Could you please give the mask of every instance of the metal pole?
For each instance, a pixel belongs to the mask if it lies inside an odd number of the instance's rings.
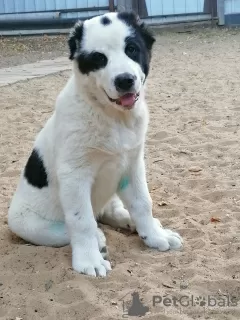
[[[224,0],[217,0],[217,11],[218,21],[218,25],[221,26],[225,25],[225,15]]]

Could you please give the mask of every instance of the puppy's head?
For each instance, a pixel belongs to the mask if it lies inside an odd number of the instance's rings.
[[[132,109],[141,94],[144,83],[149,71],[149,67],[151,56],[151,52],[152,46],[155,40],[151,33],[147,30],[144,24],[140,22],[137,16],[132,13],[109,13],[81,22],[77,22],[71,31],[69,41],[70,55],[70,59],[74,61],[74,68],[75,74],[81,78],[81,82],[89,93],[102,104],[122,110]]]

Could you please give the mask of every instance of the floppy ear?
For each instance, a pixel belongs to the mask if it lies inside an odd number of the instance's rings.
[[[69,59],[72,60],[73,60],[77,51],[80,47],[83,34],[83,22],[79,20],[70,31],[68,42],[70,53]]]
[[[132,21],[138,26],[141,34],[143,38],[148,49],[151,50],[153,45],[156,40],[153,35],[151,31],[148,28],[144,22],[140,19],[139,15],[135,14],[133,11],[132,13],[130,13]]]
[[[138,23],[139,29],[148,50],[151,50],[153,45],[156,40],[151,31],[149,30],[144,22],[141,22],[140,18],[139,17]]]
[[[145,43],[148,50],[151,51],[153,45],[155,41],[155,39],[153,35],[149,29],[147,27],[144,22],[142,22],[139,16],[133,12],[122,12],[118,14],[118,17],[124,21],[129,25],[134,27],[138,30],[142,37]]]
[[[118,13],[118,15],[119,19],[123,20],[126,24],[131,25],[137,25],[137,22],[139,18],[134,12],[130,11],[131,12],[122,12]]]

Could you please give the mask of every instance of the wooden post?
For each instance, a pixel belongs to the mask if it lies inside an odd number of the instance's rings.
[[[217,16],[217,0],[204,0],[204,7],[203,12],[207,14],[211,14],[213,19],[214,18]]]
[[[147,7],[146,2],[146,0],[135,0],[136,3],[137,1],[137,7],[135,4],[134,11],[136,6],[136,10],[137,10],[136,12],[139,16],[141,18],[146,18],[148,15]]]
[[[132,9],[137,15],[139,11],[139,0],[132,0]]]
[[[109,0],[109,10],[110,12],[114,12],[115,11],[114,0]]]
[[[129,11],[133,11],[133,9],[132,0],[118,0],[117,3],[118,1],[117,10],[118,12]]]
[[[141,17],[147,17],[148,15],[146,3],[146,0],[118,0],[117,3],[118,3],[117,10],[118,11],[120,12],[125,11],[132,11],[134,12]]]

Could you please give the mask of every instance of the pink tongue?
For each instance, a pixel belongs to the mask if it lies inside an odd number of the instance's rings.
[[[119,99],[122,106],[132,106],[135,102],[135,94],[129,93],[119,98]]]

